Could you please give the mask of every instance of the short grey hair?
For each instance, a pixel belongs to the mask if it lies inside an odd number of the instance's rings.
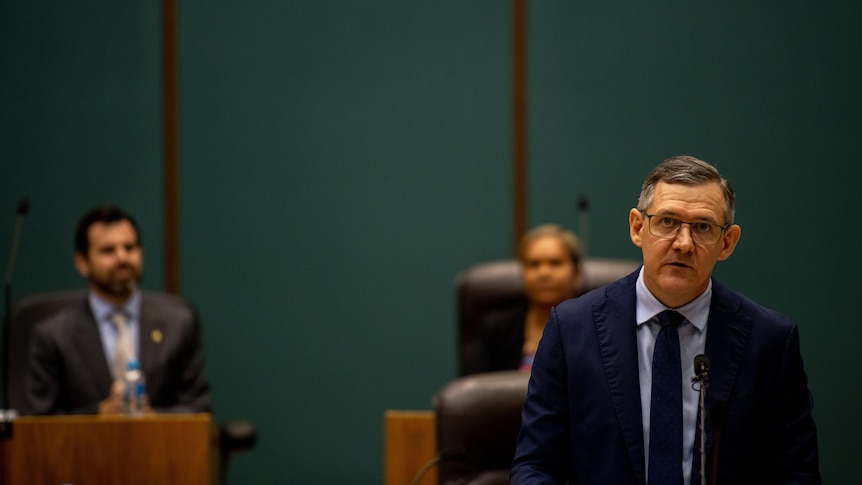
[[[684,155],[667,158],[649,174],[643,183],[638,202],[638,210],[645,213],[647,209],[652,203],[656,185],[660,182],[681,184],[695,186],[714,182],[719,184],[725,198],[725,224],[733,224],[735,217],[735,205],[736,201],[735,194],[728,180],[721,176],[715,167],[695,157]]]

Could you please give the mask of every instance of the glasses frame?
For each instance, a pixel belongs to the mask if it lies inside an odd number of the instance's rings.
[[[640,211],[647,219],[647,225],[649,233],[653,236],[662,239],[675,239],[679,234],[684,224],[689,225],[690,235],[692,241],[705,246],[713,246],[721,242],[721,238],[727,228],[731,226],[732,224],[721,225],[706,221],[692,221],[694,222],[683,221],[673,216],[664,214],[650,214],[645,211]],[[653,216],[666,217],[678,221],[680,224],[675,233],[671,235],[663,236],[653,233],[651,225],[651,221]],[[708,224],[712,226],[716,226],[720,228],[720,232],[716,241],[712,243],[707,243],[700,241],[695,241],[695,233],[691,231],[691,224]]]

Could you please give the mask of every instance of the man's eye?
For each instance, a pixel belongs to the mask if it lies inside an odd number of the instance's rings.
[[[691,225],[695,231],[701,233],[709,233],[711,230],[711,224],[707,223],[695,223]]]
[[[677,220],[673,218],[669,217],[664,217],[660,219],[661,226],[662,225],[668,227],[673,227],[677,225]]]

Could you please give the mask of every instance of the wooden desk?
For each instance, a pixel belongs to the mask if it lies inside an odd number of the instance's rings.
[[[402,411],[390,410],[385,412],[385,485],[409,485],[422,467],[436,456],[437,452],[436,435],[436,423],[433,411]],[[436,485],[438,481],[437,470],[435,466],[427,472],[419,483],[421,485]]]
[[[13,421],[13,436],[2,444],[6,466],[2,477],[5,484],[26,485],[57,485],[64,484],[89,485],[170,485],[212,485],[215,479],[213,455],[214,431],[211,416],[207,414],[188,415],[161,415],[142,417],[59,416],[47,417],[23,417]]]

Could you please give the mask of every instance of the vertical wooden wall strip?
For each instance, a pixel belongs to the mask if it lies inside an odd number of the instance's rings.
[[[176,0],[162,0],[163,30],[163,118],[164,163],[164,290],[170,293],[179,293],[179,136],[178,103],[178,66],[177,43],[177,7]]]
[[[513,231],[514,240],[513,249],[517,251],[518,242],[527,229],[527,191],[528,143],[527,76],[527,0],[513,0],[513,161]]]

